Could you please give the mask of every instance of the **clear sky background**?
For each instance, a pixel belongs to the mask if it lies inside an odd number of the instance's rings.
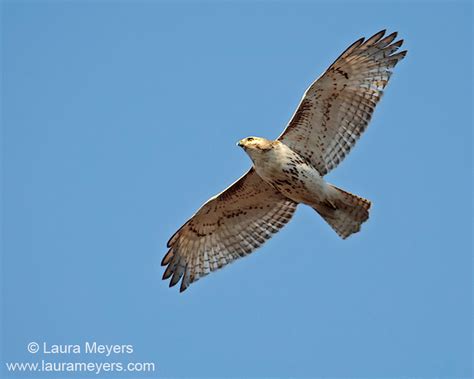
[[[133,344],[134,354],[110,359],[156,363],[155,377],[470,377],[472,373],[472,158],[472,5],[468,2],[423,3],[341,2],[71,2],[2,2],[2,346],[2,361],[105,361],[99,357],[63,355],[51,358],[27,353],[27,343],[80,344],[90,340],[108,344]],[[291,223],[257,252],[195,283],[183,295],[160,279],[164,270],[159,265],[169,237],[206,199],[228,186],[250,167],[250,160],[234,143],[248,134],[274,138],[283,130],[307,86],[353,41],[383,29],[399,31],[409,52],[396,70],[367,132],[347,159],[327,177],[330,182],[374,201],[370,219],[358,234],[343,242],[314,211],[301,205]],[[2,377],[21,377],[7,372],[2,362]]]

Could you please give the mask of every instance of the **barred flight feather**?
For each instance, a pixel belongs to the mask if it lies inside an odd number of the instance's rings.
[[[383,95],[383,91],[389,80],[394,66],[406,55],[406,51],[395,54],[402,45],[404,40],[394,41],[398,33],[393,33],[383,38],[385,29],[365,41],[361,39],[352,44],[326,71],[323,75],[312,84],[305,93],[299,106],[284,132],[280,135],[279,140],[301,155],[308,159],[319,172],[324,175],[337,166],[352,148],[365,130],[372,117],[375,107]]]
[[[167,267],[162,278],[167,280],[171,277],[170,286],[174,286],[181,280],[180,291],[184,291],[189,285],[204,276],[252,252],[283,227],[291,218],[296,208],[296,203],[283,196],[280,192],[265,182],[252,169],[222,193],[212,198],[201,207],[194,216],[179,229],[171,238],[168,244],[170,249],[162,261],[162,265]]]

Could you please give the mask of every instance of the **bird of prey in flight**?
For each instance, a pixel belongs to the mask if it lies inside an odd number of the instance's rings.
[[[252,168],[224,191],[209,199],[168,241],[169,250],[162,260],[162,265],[167,266],[162,279],[171,278],[170,287],[175,285],[181,280],[180,291],[184,291],[189,285],[204,276],[254,251],[287,223],[300,203],[313,207],[343,240],[358,231],[369,216],[370,201],[350,193],[326,182],[323,177],[343,160],[365,130],[380,99],[396,64],[405,57],[406,51],[397,52],[404,40],[395,41],[397,32],[385,36],[384,29],[366,40],[362,38],[350,45],[306,91],[297,109],[282,134],[275,141],[257,137],[247,137],[238,142],[253,162]]]

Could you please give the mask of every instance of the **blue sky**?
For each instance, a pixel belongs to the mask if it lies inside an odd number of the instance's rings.
[[[133,344],[132,356],[114,355],[113,359],[157,363],[153,377],[470,377],[472,373],[472,25],[472,6],[467,2],[354,3],[332,2],[41,2],[7,1],[2,3],[2,362],[33,361],[48,357],[29,354],[25,346],[32,341],[51,344],[82,344],[89,340],[107,344]],[[169,236],[208,198],[223,189],[250,167],[250,160],[234,143],[249,134],[275,139],[291,116],[307,86],[353,41],[385,28],[399,31],[409,53],[397,67],[369,128],[347,159],[327,177],[328,181],[373,201],[371,217],[360,233],[343,242],[312,209],[301,207],[290,224],[257,252],[195,283],[183,295],[163,282],[160,264]],[[55,355],[55,361],[107,361],[99,356]],[[7,372],[2,363],[3,377],[21,377]]]

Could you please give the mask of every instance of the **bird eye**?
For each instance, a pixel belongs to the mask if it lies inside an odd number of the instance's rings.
[[[255,139],[252,137],[248,137],[247,140],[249,142],[253,141]]]

